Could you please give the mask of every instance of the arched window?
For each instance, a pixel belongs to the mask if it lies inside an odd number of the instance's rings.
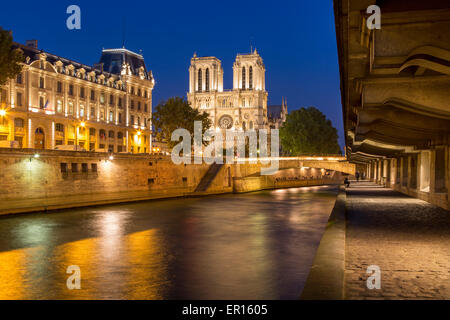
[[[123,133],[122,132],[118,132],[117,136],[119,139],[123,139]]]
[[[246,88],[246,71],[244,66],[242,69],[242,89],[245,90]]]
[[[110,138],[114,138],[115,136],[114,130],[113,132],[111,129],[108,133],[108,137]]]
[[[207,68],[205,72],[205,91],[207,91],[208,93],[209,89],[209,68]]]
[[[198,72],[198,87],[197,91],[200,92],[202,91],[202,69],[199,69]]]
[[[249,71],[249,89],[252,90],[253,88],[253,71],[252,66],[250,66]]]

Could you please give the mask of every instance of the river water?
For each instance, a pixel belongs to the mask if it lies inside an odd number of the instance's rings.
[[[0,299],[299,299],[319,243],[335,200],[337,191],[336,187],[320,186],[193,198],[184,198],[65,210],[49,213],[0,217]],[[81,289],[69,290],[66,283],[71,274],[66,273],[69,266],[79,266]]]

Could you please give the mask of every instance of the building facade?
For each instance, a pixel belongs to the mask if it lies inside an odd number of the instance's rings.
[[[205,111],[209,114],[214,128],[227,129],[263,129],[268,128],[267,107],[267,100],[268,94],[265,88],[265,68],[262,58],[255,49],[251,54],[238,54],[233,66],[233,90],[224,90],[223,85],[223,71],[220,60],[215,57],[198,57],[195,53],[191,60],[191,64],[189,70],[189,93],[187,94],[188,100],[193,108]]]
[[[0,147],[47,149],[81,150],[107,152],[151,153],[151,126],[152,92],[155,82],[151,71],[147,71],[142,55],[137,54],[124,48],[103,50],[100,62],[93,67],[88,66],[39,50],[35,41],[25,45],[13,44],[22,51],[25,59],[21,73],[1,88],[0,139]]]

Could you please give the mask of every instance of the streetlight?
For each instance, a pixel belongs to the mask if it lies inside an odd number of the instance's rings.
[[[78,127],[77,125],[76,128],[75,137],[76,135],[75,140],[75,149],[77,152],[78,148],[78,131],[79,127],[83,127],[84,129],[85,125],[85,123],[83,120]]]
[[[0,116],[3,117],[6,115],[6,110],[2,109],[0,111]]]

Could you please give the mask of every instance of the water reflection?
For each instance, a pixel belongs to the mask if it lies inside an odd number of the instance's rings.
[[[328,187],[308,187],[269,191],[240,195],[232,195],[147,202],[62,211],[49,214],[36,214],[0,218],[0,299],[6,299],[206,299],[296,299],[300,295],[329,214],[334,204],[336,190]],[[81,290],[68,290],[66,286],[67,275],[66,270],[69,265],[78,265],[81,269]]]

